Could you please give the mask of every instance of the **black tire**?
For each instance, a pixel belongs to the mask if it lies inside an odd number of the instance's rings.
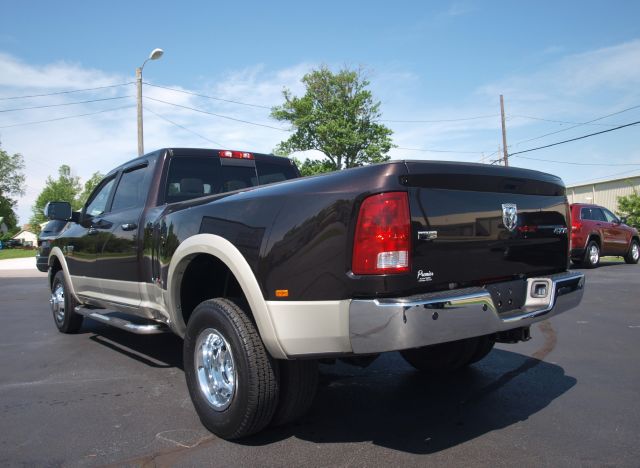
[[[595,268],[599,265],[600,261],[601,252],[600,251],[600,247],[597,242],[591,240],[587,245],[584,256],[583,261],[583,265],[588,268]],[[595,252],[595,257],[591,254]]]
[[[226,299],[219,298],[205,301],[197,306],[189,319],[184,340],[184,371],[189,392],[198,416],[205,427],[218,436],[228,440],[242,438],[260,431],[269,424],[272,419],[278,403],[278,387],[276,362],[270,357],[265,349],[256,327],[247,314],[236,304]],[[234,390],[224,408],[217,407],[209,401],[205,392],[200,386],[199,377],[205,374],[196,372],[196,362],[203,354],[196,355],[199,336],[201,340],[215,333],[224,340],[222,347],[225,353],[230,349],[234,371],[233,384]]]
[[[50,302],[55,325],[60,332],[67,334],[77,333],[81,328],[83,321],[83,316],[75,312],[75,307],[79,304],[70,292],[64,276],[64,272],[61,270],[56,273],[53,280],[51,289],[52,293]]]
[[[318,362],[315,360],[295,360],[291,361],[283,360],[279,360],[279,402],[275,414],[271,423],[272,426],[279,426],[291,423],[295,421],[307,413],[311,406],[315,397],[318,383]]]
[[[640,258],[640,245],[636,239],[632,240],[628,251],[624,258],[625,262],[628,264],[637,264]]]
[[[477,349],[477,337],[461,340],[401,351],[402,357],[411,365],[418,370],[425,372],[442,373],[453,372],[462,368],[469,364]]]
[[[476,349],[474,353],[469,360],[468,364],[472,364],[477,362],[485,358],[492,350],[495,344],[495,341],[492,335],[486,335],[477,338],[477,344]]]
[[[571,261],[572,265],[576,266],[577,267],[581,267],[583,264],[583,259],[572,258]]]

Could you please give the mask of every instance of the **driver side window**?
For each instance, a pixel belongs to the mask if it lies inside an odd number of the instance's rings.
[[[104,213],[107,207],[108,200],[115,181],[114,177],[108,181],[100,186],[94,194],[90,200],[86,208],[85,213],[93,217],[98,216]]]

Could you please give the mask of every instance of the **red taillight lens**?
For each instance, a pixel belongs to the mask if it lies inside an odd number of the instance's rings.
[[[371,196],[365,199],[360,208],[355,232],[352,262],[352,270],[354,274],[364,275],[371,274],[399,273],[409,271],[410,261],[410,216],[407,192],[388,192]]]

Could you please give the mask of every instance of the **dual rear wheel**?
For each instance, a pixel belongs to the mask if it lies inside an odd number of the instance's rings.
[[[317,361],[288,361],[272,359],[265,349],[256,327],[244,310],[229,299],[219,298],[205,301],[197,306],[189,320],[184,340],[184,368],[188,389],[196,410],[204,426],[212,432],[225,439],[236,439],[257,433],[268,425],[282,425],[293,421],[303,415],[310,407],[315,396],[318,376]]]

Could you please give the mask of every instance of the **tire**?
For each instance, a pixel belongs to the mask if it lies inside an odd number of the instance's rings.
[[[594,268],[598,266],[600,261],[600,248],[597,242],[591,240],[587,245],[585,252],[583,261],[583,265],[588,268]]]
[[[472,364],[477,362],[485,358],[492,350],[495,344],[495,341],[492,335],[486,335],[477,338],[477,346],[475,351],[468,363],[468,364]]]
[[[625,256],[624,259],[627,264],[637,264],[640,258],[640,245],[637,240],[633,239],[630,245],[629,250]]]
[[[70,334],[77,333],[81,328],[83,321],[83,316],[75,312],[75,307],[79,304],[70,292],[64,276],[63,270],[56,272],[52,283],[50,303],[55,325],[61,333]]]
[[[467,366],[475,355],[478,346],[478,338],[467,339],[401,351],[402,357],[411,365],[418,370],[425,372],[438,373],[444,373],[453,372]]]
[[[277,363],[268,355],[257,330],[247,313],[234,303],[225,298],[206,300],[197,306],[189,319],[184,340],[184,369],[188,389],[196,411],[203,425],[210,431],[220,437],[229,440],[241,438],[259,432],[271,422],[278,403]],[[211,391],[214,384],[218,391]]]
[[[315,360],[295,360],[293,361],[279,360],[279,402],[275,414],[271,423],[272,426],[280,426],[294,422],[305,414],[310,408],[315,397],[318,383],[318,362]]]

